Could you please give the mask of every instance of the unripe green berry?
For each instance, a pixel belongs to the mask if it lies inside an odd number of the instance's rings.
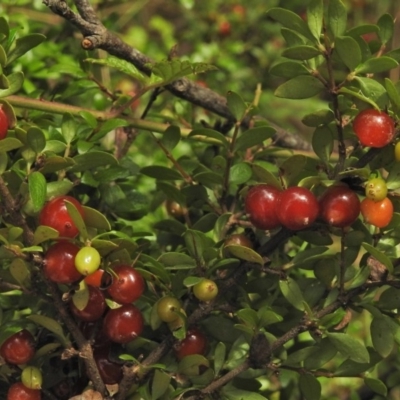
[[[39,368],[32,366],[27,366],[22,372],[21,376],[21,380],[24,386],[25,386],[30,389],[34,389],[36,390],[41,389],[42,383],[43,381],[42,374]]]

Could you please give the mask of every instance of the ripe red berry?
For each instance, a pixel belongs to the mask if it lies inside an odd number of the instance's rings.
[[[35,353],[35,343],[34,338],[28,330],[24,329],[14,334],[4,341],[0,348],[0,354],[6,362],[17,365],[24,364],[28,363],[33,357]]]
[[[245,210],[248,215],[251,222],[256,228],[268,230],[276,228],[280,226],[280,222],[276,213],[276,205],[280,192],[281,191],[272,185],[262,184],[261,185],[253,186],[248,192],[245,199]]]
[[[4,111],[1,105],[0,106],[0,140],[5,138],[7,135],[7,134],[9,127],[9,121],[8,117]]]
[[[103,293],[98,287],[88,286],[89,295],[89,299],[87,304],[84,309],[80,310],[76,307],[72,300],[70,304],[71,311],[77,318],[83,321],[90,322],[95,321],[102,317],[106,308],[105,298]]]
[[[110,345],[104,345],[106,346],[96,347],[93,352],[94,359],[96,363],[99,370],[100,375],[104,383],[108,385],[118,384],[121,380],[123,375],[121,365],[115,362],[110,360],[109,355]]]
[[[30,389],[26,387],[21,383],[23,382],[18,382],[11,385],[8,390],[7,396],[7,400],[41,400],[41,391],[39,390],[34,389]]]
[[[139,309],[135,306],[131,304],[125,304],[118,308],[109,310],[104,319],[103,324],[104,333],[111,341],[123,344],[131,341],[142,333],[144,322],[143,317]]]
[[[367,109],[360,112],[355,118],[353,122],[353,129],[359,140],[362,145],[370,147],[379,148],[386,146],[387,144],[391,142],[395,134],[395,128],[393,119],[387,114],[374,109]]]
[[[44,272],[48,279],[57,283],[69,284],[75,282],[81,278],[82,276],[77,270],[74,263],[75,257],[79,250],[79,247],[70,242],[64,241],[60,241],[51,246],[47,251],[44,257]]]
[[[383,228],[387,226],[390,222],[392,218],[393,214],[393,205],[390,199],[387,197],[382,200],[377,202],[376,202],[368,198],[364,198],[361,203],[361,212],[366,223],[373,225],[379,228]]]
[[[356,193],[346,186],[334,185],[326,190],[322,195],[319,201],[320,207],[320,216],[323,221],[335,227],[342,227],[350,226],[358,218],[360,211],[360,201]]]
[[[291,187],[280,193],[276,203],[276,211],[278,218],[282,225],[291,230],[300,230],[309,227],[317,219],[319,212],[319,204],[313,193],[308,189],[301,187]]]
[[[48,226],[58,231],[61,237],[65,237],[72,238],[76,236],[79,232],[68,212],[65,202],[66,200],[74,204],[78,211],[82,216],[85,214],[81,205],[77,200],[70,196],[59,196],[46,203],[40,213],[39,217],[39,221],[40,225]]]
[[[104,271],[103,269],[98,269],[98,270],[88,275],[84,278],[85,283],[88,285],[89,285],[97,287],[101,287],[103,282],[102,283],[103,279]]]
[[[112,274],[112,283],[107,290],[108,294],[112,297],[112,299],[118,303],[123,304],[127,304],[131,303],[139,298],[143,294],[145,286],[144,280],[140,273],[135,269],[128,265],[118,265],[113,268],[113,270],[116,275]]]
[[[187,331],[186,338],[178,342],[174,347],[176,357],[180,360],[186,356],[196,354],[205,355],[207,348],[207,339],[205,335],[197,328],[192,328]]]

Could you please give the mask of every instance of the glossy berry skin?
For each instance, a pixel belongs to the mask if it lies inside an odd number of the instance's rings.
[[[84,213],[82,206],[77,200],[70,196],[59,196],[46,203],[40,213],[39,220],[40,225],[48,226],[58,231],[61,237],[73,238],[77,236],[79,232],[68,212],[65,202],[66,200],[74,204],[78,211],[83,217]]]
[[[386,182],[381,178],[373,178],[369,180],[368,180],[365,186],[365,196],[370,199],[374,201],[380,201],[384,199],[387,195],[388,190],[387,187]]]
[[[205,335],[197,328],[192,328],[187,331],[186,338],[178,342],[174,347],[176,357],[180,360],[189,355],[198,354],[203,356],[206,352],[208,343]]]
[[[0,354],[7,363],[19,365],[28,363],[33,357],[35,353],[35,343],[34,338],[28,330],[24,329],[14,334],[4,341],[0,348]]]
[[[101,287],[104,273],[104,270],[102,269],[98,269],[98,270],[88,275],[84,278],[85,283],[88,285],[94,286],[97,287]]]
[[[245,247],[252,249],[254,248],[253,244],[250,239],[243,234],[233,234],[227,238],[224,243],[224,246],[235,245]]]
[[[326,190],[322,195],[319,201],[320,205],[320,216],[323,221],[331,226],[343,228],[351,225],[358,218],[360,211],[360,201],[356,193],[346,186],[333,185]]]
[[[41,400],[41,392],[40,390],[30,389],[24,386],[21,382],[17,382],[17,383],[12,384],[9,389],[7,395],[7,400]]]
[[[93,352],[94,359],[96,363],[99,370],[100,375],[104,383],[108,385],[118,384],[121,381],[123,374],[121,365],[109,359],[109,345],[104,346],[95,348]]]
[[[135,301],[143,294],[145,287],[145,283],[143,278],[139,272],[131,266],[127,265],[118,265],[113,268],[113,270],[116,275],[112,274],[112,283],[107,290],[108,294],[110,295],[113,300],[120,304],[127,304],[131,303]]]
[[[395,128],[393,119],[387,114],[374,109],[367,109],[360,112],[355,118],[353,122],[353,129],[361,144],[364,146],[379,148],[383,147],[390,143],[394,137],[395,133]]]
[[[275,229],[281,225],[276,212],[276,208],[277,200],[281,191],[272,185],[262,184],[261,185],[253,186],[248,192],[245,199],[245,210],[248,215],[251,222],[256,228],[266,230]]]
[[[35,390],[41,389],[43,378],[41,370],[39,368],[32,366],[28,366],[23,369],[23,370],[21,374],[21,381],[24,385],[26,387],[30,389],[37,389]]]
[[[92,274],[99,269],[101,262],[101,257],[97,249],[89,246],[85,246],[80,249],[76,255],[75,260],[75,267],[82,275],[86,276]]]
[[[75,257],[79,250],[79,247],[70,242],[64,241],[60,241],[49,247],[44,257],[43,270],[47,278],[52,281],[57,283],[68,284],[78,281],[82,276],[77,270],[74,263]]]
[[[102,317],[106,308],[105,298],[103,293],[98,287],[88,286],[89,295],[89,299],[87,304],[83,310],[79,310],[71,300],[70,307],[72,314],[81,321],[90,322],[96,321]]]
[[[123,344],[131,341],[142,333],[144,322],[143,317],[139,309],[135,306],[131,304],[125,304],[118,308],[109,310],[106,315],[103,322],[103,329],[105,334],[111,341]]]
[[[278,218],[281,224],[287,228],[294,231],[303,229],[311,226],[319,215],[319,202],[311,191],[302,187],[291,187],[280,193],[276,205],[276,210]]]
[[[393,214],[393,205],[390,199],[387,197],[380,201],[376,202],[370,199],[366,198],[362,200],[361,205],[361,212],[366,223],[373,225],[379,228],[383,228],[387,226],[390,222],[392,218]]]
[[[193,286],[193,293],[196,298],[201,301],[210,301],[214,299],[217,295],[218,293],[218,287],[216,283],[212,280],[208,279],[204,279],[201,281]]]
[[[7,134],[9,127],[9,122],[8,117],[4,111],[1,105],[0,106],[0,140],[5,138],[7,135]]]
[[[175,312],[181,309],[181,305],[178,299],[171,296],[166,296],[158,301],[157,306],[157,313],[161,321],[169,323],[174,321],[179,318],[179,315]]]

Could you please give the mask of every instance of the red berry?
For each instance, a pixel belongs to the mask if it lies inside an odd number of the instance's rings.
[[[140,273],[135,269],[128,265],[118,265],[113,268],[114,272],[117,275],[112,274],[112,283],[107,290],[108,294],[112,297],[112,299],[118,303],[123,304],[127,304],[131,303],[139,298],[143,294],[145,286],[144,280]]]
[[[192,328],[187,331],[186,338],[182,340],[177,343],[174,348],[176,357],[180,360],[186,356],[196,354],[205,355],[207,348],[207,340],[204,334],[197,328]]]
[[[109,353],[110,347],[107,345],[95,348],[93,352],[94,359],[96,363],[99,370],[100,375],[104,383],[108,385],[118,384],[121,380],[123,375],[121,365],[115,362],[111,361],[109,357]]]
[[[81,205],[77,200],[70,196],[59,196],[46,203],[41,212],[39,217],[39,221],[40,225],[48,226],[58,231],[61,237],[65,237],[72,238],[76,236],[79,232],[68,212],[66,207],[65,200],[66,200],[74,204],[78,211],[82,216],[85,214]]]
[[[221,21],[218,27],[218,31],[219,35],[225,37],[230,35],[231,33],[231,25],[229,21],[224,20],[222,21]]]
[[[9,388],[7,395],[7,400],[41,400],[41,392],[40,390],[30,389],[24,386],[21,382],[17,382],[17,383],[12,384]]]
[[[75,257],[79,250],[79,247],[70,242],[64,241],[60,241],[51,246],[47,251],[44,257],[44,272],[48,279],[54,282],[68,284],[75,282],[81,278],[82,276],[77,270],[74,263]]]
[[[309,227],[317,219],[319,212],[319,205],[317,199],[311,191],[302,187],[291,187],[280,193],[276,203],[276,211],[278,218],[282,225],[291,230],[300,230]]]
[[[101,287],[104,273],[104,271],[105,270],[99,269],[98,270],[91,274],[86,276],[84,279],[85,283],[88,285],[89,285],[97,287]]]
[[[368,110],[361,111],[355,118],[353,122],[353,129],[359,140],[362,145],[370,147],[379,148],[386,146],[387,144],[391,142],[395,134],[395,128],[393,119],[387,114],[374,109],[366,109]]]
[[[368,198],[364,198],[361,203],[361,212],[366,223],[368,223],[377,227],[382,228],[386,227],[390,222],[392,218],[393,214],[393,205],[390,199],[387,197],[382,200],[377,202],[376,202]]]
[[[83,310],[79,310],[71,300],[70,305],[71,311],[77,318],[83,321],[90,322],[95,321],[102,317],[104,313],[106,306],[105,299],[104,295],[102,291],[96,287],[88,286],[89,294],[89,299],[87,304]]]
[[[1,105],[0,106],[0,140],[5,138],[7,135],[7,134],[9,127],[9,121],[8,117],[4,111]]]
[[[280,226],[280,222],[276,213],[276,205],[280,192],[281,191],[272,185],[262,184],[261,185],[253,186],[248,192],[245,199],[245,209],[249,216],[250,221],[256,228],[268,230],[276,228]]]
[[[104,319],[103,324],[104,334],[112,341],[118,343],[128,343],[141,334],[144,323],[143,317],[139,309],[135,306],[131,304],[125,304],[118,308],[109,310]]]
[[[23,329],[10,337],[4,341],[0,348],[0,354],[6,362],[17,365],[24,364],[28,363],[33,357],[35,353],[35,343],[34,338],[31,333],[27,329]]]
[[[356,193],[346,186],[333,185],[324,192],[319,201],[320,207],[320,215],[323,221],[335,227],[342,227],[350,226],[358,218],[360,211],[360,201]]]

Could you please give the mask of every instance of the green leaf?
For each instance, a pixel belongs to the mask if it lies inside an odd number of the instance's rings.
[[[248,163],[242,162],[239,163],[232,166],[229,172],[229,183],[239,185],[245,183],[251,178],[252,174],[252,170]]]
[[[400,64],[392,58],[386,56],[382,56],[378,58],[372,58],[367,60],[362,64],[357,67],[355,71],[357,74],[364,73],[378,73],[386,71],[397,67]]]
[[[85,206],[83,206],[84,214],[84,221],[86,226],[100,230],[109,231],[111,230],[111,226],[110,223],[104,215],[95,209]]]
[[[179,127],[174,125],[170,125],[164,132],[161,141],[162,144],[168,151],[172,151],[176,146],[179,142],[181,138],[180,128]]]
[[[309,370],[313,370],[322,368],[325,364],[332,360],[337,354],[337,349],[327,338],[323,338],[317,346],[313,346],[315,351],[307,358],[305,359],[304,363],[304,367]]]
[[[387,78],[385,78],[385,86],[388,95],[393,107],[395,108],[397,114],[399,114],[400,112],[400,94],[397,90],[395,85],[394,84],[391,79]]]
[[[27,132],[27,140],[30,147],[33,151],[37,154],[41,153],[44,149],[46,145],[46,140],[45,136],[43,132],[40,128],[36,127],[30,127]]]
[[[235,151],[241,151],[254,146],[258,145],[262,145],[265,140],[272,138],[276,134],[276,130],[271,127],[267,126],[261,126],[259,127],[252,128],[242,133],[236,141],[234,148],[235,148]]]
[[[269,171],[258,164],[254,164],[252,165],[253,173],[259,183],[267,183],[280,189],[282,188],[280,183],[278,179]]]
[[[241,121],[244,117],[247,109],[247,106],[243,100],[239,95],[234,92],[229,91],[227,94],[227,105],[229,109],[237,121]]]
[[[280,62],[272,66],[269,72],[273,75],[288,79],[290,79],[300,75],[309,75],[310,71],[306,68],[304,64],[296,61],[283,61],[285,62]]]
[[[206,172],[208,171],[204,172],[201,172],[193,176],[193,179],[198,182],[209,188],[213,189],[215,185],[221,185],[223,181],[223,180],[222,176],[216,173],[212,172]]]
[[[47,158],[45,158],[43,167],[40,168],[40,172],[45,175],[47,174],[56,172],[70,167],[75,164],[74,160],[70,158],[66,158],[59,156],[51,156]]]
[[[6,137],[0,141],[0,152],[4,152],[5,153],[12,150],[19,148],[23,146],[23,143],[17,139],[13,137]]]
[[[102,151],[91,151],[86,153],[75,156],[72,160],[76,163],[71,167],[70,171],[75,172],[80,172],[96,168],[101,166],[112,165],[118,165],[118,161],[112,154]]]
[[[227,384],[229,385],[224,385],[221,390],[222,398],[225,400],[267,400],[267,398],[253,391],[248,391],[234,387],[232,384]]]
[[[199,219],[192,225],[192,229],[200,231],[205,233],[211,231],[215,226],[215,224],[218,218],[218,215],[214,213],[207,213]]]
[[[10,31],[8,23],[5,17],[0,17],[0,34],[2,34],[7,38],[8,38]]]
[[[228,147],[229,143],[227,139],[224,135],[217,131],[211,129],[205,128],[196,128],[198,129],[193,129],[189,135],[188,134],[188,138],[191,138],[195,140],[200,140],[206,138],[208,138],[215,139],[215,142],[224,146],[224,147]]]
[[[194,259],[186,254],[182,253],[174,252],[166,252],[161,255],[158,259],[159,262],[163,264],[166,268],[176,266],[183,266],[187,267],[192,268],[196,266],[196,263]]]
[[[34,34],[29,34],[16,40],[15,44],[15,48],[9,53],[7,65],[9,65],[15,60],[23,55],[33,48],[37,46],[43,42],[46,38],[43,34],[32,33]]]
[[[340,36],[335,39],[335,49],[339,56],[343,62],[349,69],[351,71],[355,70],[358,65],[362,62],[362,57],[361,50],[356,40],[349,36]]]
[[[229,246],[225,246],[226,251],[227,251],[235,257],[249,262],[256,263],[261,265],[265,264],[262,258],[258,253],[251,249],[247,247],[236,245],[227,245]]]
[[[328,25],[330,30],[334,37],[342,36],[346,29],[347,21],[347,12],[345,7],[341,0],[330,0],[328,8]]]
[[[162,166],[157,166],[153,165],[155,166],[150,166],[142,168],[139,172],[150,177],[161,180],[182,180],[181,176],[178,172],[173,169]]]
[[[78,310],[82,310],[87,306],[89,299],[89,290],[84,280],[81,280],[79,284],[79,285],[78,289],[76,289],[72,297],[72,301]]]
[[[305,61],[321,55],[321,51],[316,48],[312,46],[306,45],[298,45],[300,46],[290,47],[286,49],[282,52],[282,56],[291,59]]]
[[[11,95],[14,94],[20,90],[23,84],[24,78],[24,76],[22,72],[15,72],[8,76],[7,75],[8,85],[9,83],[8,88],[4,89],[0,89],[0,98],[6,97]]]
[[[393,349],[394,345],[394,335],[392,331],[392,327],[390,321],[387,320],[387,317],[383,316],[373,317],[370,327],[371,337],[373,346],[380,355],[385,358],[389,356]]]
[[[312,76],[305,75],[301,75],[293,78],[279,86],[275,91],[275,96],[283,98],[294,99],[303,99],[312,97],[320,93],[324,89],[324,85],[316,78]]]
[[[317,378],[310,374],[301,374],[299,380],[299,387],[301,392],[304,397],[304,400],[319,400],[321,396],[321,385]]]
[[[76,126],[75,121],[72,115],[68,113],[67,113],[63,115],[63,117],[61,125],[61,132],[67,144],[71,143],[75,136],[76,130]]]
[[[39,226],[38,226],[34,233],[33,245],[37,245],[45,241],[58,238],[60,233],[56,230],[52,228],[45,226],[41,225]]]
[[[279,281],[279,286],[282,293],[286,300],[293,306],[300,311],[304,311],[304,305],[305,301],[303,297],[302,293],[296,281],[289,277],[288,279]]]
[[[30,275],[30,273],[27,265],[26,262],[19,258],[15,258],[12,262],[9,268],[9,270],[12,276],[18,283],[20,286],[25,287],[27,282]]]
[[[95,64],[105,65],[109,67],[120,71],[134,78],[143,83],[147,83],[149,77],[140,71],[131,63],[116,57],[108,56],[107,58],[97,59],[90,58],[83,60],[90,63]]]
[[[303,117],[302,122],[304,124],[307,126],[312,127],[318,127],[318,126],[323,124],[327,124],[333,121],[334,121],[334,115],[331,109],[323,109],[322,110],[318,110],[314,112]]]
[[[387,388],[385,384],[380,380],[366,377],[365,379],[364,377],[364,383],[374,392],[385,398],[387,398]]]
[[[215,346],[214,353],[214,372],[217,377],[222,368],[224,364],[226,355],[226,347],[225,343],[221,342],[217,342],[219,343]]]
[[[365,346],[356,339],[348,334],[342,333],[332,333],[328,332],[327,335],[328,338],[331,342],[344,357],[347,357],[355,362],[360,363],[369,363],[370,359],[369,354]]]
[[[61,339],[64,345],[68,345],[69,341],[64,335],[62,327],[58,322],[53,319],[43,315],[39,315],[33,314],[26,317],[27,318],[37,324],[42,326],[48,330],[53,333]]]
[[[398,163],[393,163],[389,171],[389,174],[386,181],[387,187],[388,189],[393,190],[400,188],[400,163],[396,162]]]
[[[306,165],[307,161],[307,157],[303,155],[298,154],[290,157],[285,160],[282,164],[280,168],[281,173],[281,177],[284,181],[287,186],[290,186],[296,183],[296,179],[301,172],[302,172]]]
[[[33,212],[37,212],[41,210],[46,200],[47,188],[47,184],[46,179],[39,171],[34,171],[28,175],[28,183],[30,198],[33,204]]]
[[[186,247],[190,255],[197,261],[202,260],[203,255],[204,251],[209,243],[209,239],[205,235],[204,233],[197,231],[188,229],[183,235],[185,241]]]
[[[67,200],[64,201],[68,212],[76,227],[79,231],[81,236],[84,241],[88,239],[88,234],[84,220],[74,204]]]
[[[90,135],[90,139],[87,139],[92,142],[96,142],[98,141],[110,132],[118,128],[128,126],[129,124],[126,120],[115,118],[108,120],[101,124],[99,124],[99,126],[93,135],[92,136],[92,132]]]
[[[387,103],[387,98],[385,88],[376,80],[371,78],[365,77],[356,76],[354,80],[358,85],[361,92],[364,96],[368,97],[371,103],[375,102],[382,106],[379,108],[384,108]]]
[[[338,92],[341,94],[344,94],[349,95],[370,104],[372,107],[378,110],[380,109],[378,105],[371,99],[363,94],[359,92],[356,92],[345,87],[341,87]]]
[[[315,153],[323,162],[328,163],[333,150],[334,144],[334,136],[332,132],[327,125],[322,125],[324,126],[317,127],[313,134],[312,141],[312,146]]]
[[[95,129],[97,125],[97,121],[95,117],[89,112],[85,111],[80,111],[79,114],[86,122],[90,128]]]
[[[259,322],[258,316],[255,310],[254,310],[250,308],[243,308],[245,309],[238,310],[237,313],[237,317],[244,322],[246,326],[250,327],[252,329],[256,329],[257,326]]]
[[[390,273],[392,274],[394,269],[392,262],[387,255],[382,252],[381,252],[371,245],[369,243],[363,242],[362,245],[366,251],[379,261],[384,265],[385,265],[389,272]]]
[[[167,373],[158,369],[156,369],[152,380],[151,389],[151,400],[156,400],[163,396],[166,391],[168,390],[171,379],[171,375]]]
[[[301,17],[293,12],[286,9],[280,8],[272,8],[267,11],[267,15],[278,22],[282,25],[287,28],[295,31],[312,41],[316,41],[314,37],[311,33],[307,25]]]
[[[260,309],[257,311],[259,321],[257,325],[261,328],[283,321],[283,317],[269,309],[269,308],[265,306]]]
[[[323,23],[323,0],[311,0],[307,8],[307,23],[310,30],[313,35],[319,43],[322,31]]]
[[[377,24],[379,28],[378,32],[378,36],[382,43],[383,44],[384,44],[388,43],[393,36],[394,32],[394,21],[391,15],[389,14],[383,14],[378,20]]]

